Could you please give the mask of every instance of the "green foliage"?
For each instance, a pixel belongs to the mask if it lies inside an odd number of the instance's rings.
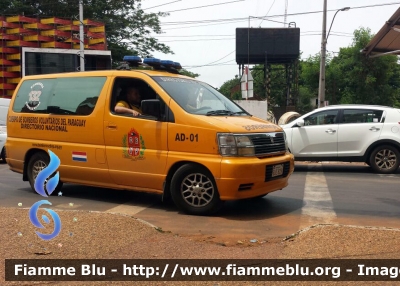
[[[166,53],[173,53],[169,47],[164,44],[159,42],[152,34],[161,34],[161,28],[159,18],[169,15],[164,13],[145,13],[141,8],[141,0],[83,0],[84,12],[84,18],[100,21],[105,23],[108,49],[112,51],[113,61],[121,61],[124,55],[139,55],[143,57],[151,56],[151,53],[156,51]],[[0,3],[0,10],[3,15],[23,15],[32,17],[58,17],[79,20],[79,13],[78,0],[2,0]]]
[[[373,36],[370,29],[361,28],[354,32],[354,38],[351,47],[341,48],[338,56],[332,59],[327,69],[327,79],[326,98],[334,103],[363,104],[373,104],[393,106],[398,106],[400,81],[399,77],[400,73],[400,69],[397,60],[397,56],[389,55],[373,58],[368,58],[360,52],[366,46]]]
[[[236,75],[235,74],[235,78],[227,81],[222,84],[218,91],[228,98],[232,99],[233,100],[240,100],[242,99],[240,85],[240,78]]]
[[[320,55],[318,54],[319,55],[311,56],[305,60],[301,60],[300,64],[299,85],[305,87],[311,95],[317,96],[318,94],[319,83],[320,61]]]
[[[196,78],[200,76],[199,74],[191,72],[185,69],[181,69],[179,72],[180,74],[194,78]]]
[[[273,65],[269,73],[270,79],[270,97],[267,99],[271,107],[276,105],[281,106],[285,106],[286,102],[286,92],[285,85],[286,87],[285,70],[285,65]],[[266,99],[266,87],[264,71],[262,65],[256,65],[252,71],[252,75],[254,80],[254,92],[259,98]]]
[[[296,108],[297,112],[301,113],[299,114],[304,114],[310,111],[312,111],[315,107],[315,106],[312,101],[314,97],[313,92],[308,89],[308,88],[304,86],[300,86],[299,89],[299,93],[298,100]]]

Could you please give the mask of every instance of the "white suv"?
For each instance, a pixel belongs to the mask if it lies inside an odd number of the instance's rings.
[[[337,105],[320,108],[304,115],[285,125],[281,125],[285,132],[288,146],[290,150],[298,161],[334,161],[357,162],[364,162],[371,166],[377,173],[393,173],[398,169],[400,162],[400,109],[382,106],[366,105]]]

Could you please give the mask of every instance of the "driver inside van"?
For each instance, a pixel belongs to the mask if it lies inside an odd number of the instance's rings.
[[[142,114],[141,107],[140,109],[141,100],[141,96],[138,89],[134,87],[129,87],[125,89],[127,90],[122,90],[120,96],[120,97],[115,107],[114,111],[117,113],[132,113],[134,117],[135,116],[138,116]]]

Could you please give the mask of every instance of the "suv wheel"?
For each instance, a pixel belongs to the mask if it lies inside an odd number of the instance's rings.
[[[370,157],[369,164],[373,169],[376,172],[384,174],[394,173],[398,169],[400,162],[400,156],[399,152],[395,147],[388,145],[382,145],[374,149]]]

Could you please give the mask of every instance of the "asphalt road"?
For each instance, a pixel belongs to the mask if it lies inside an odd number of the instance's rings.
[[[191,216],[179,212],[173,203],[162,203],[160,195],[96,188],[65,184],[62,190],[62,196],[49,197],[53,209],[109,212],[126,214],[146,221],[164,230],[183,236],[187,236],[192,239],[228,243],[253,239],[260,241],[271,241],[279,239],[312,225],[322,223],[400,228],[400,168],[396,174],[388,175],[373,174],[369,167],[361,164],[313,163],[296,163],[295,173],[291,176],[288,188],[270,194],[261,199],[227,202],[218,214],[208,217]],[[30,208],[40,197],[32,191],[28,183],[22,181],[22,175],[11,172],[6,164],[0,164],[0,207]]]

